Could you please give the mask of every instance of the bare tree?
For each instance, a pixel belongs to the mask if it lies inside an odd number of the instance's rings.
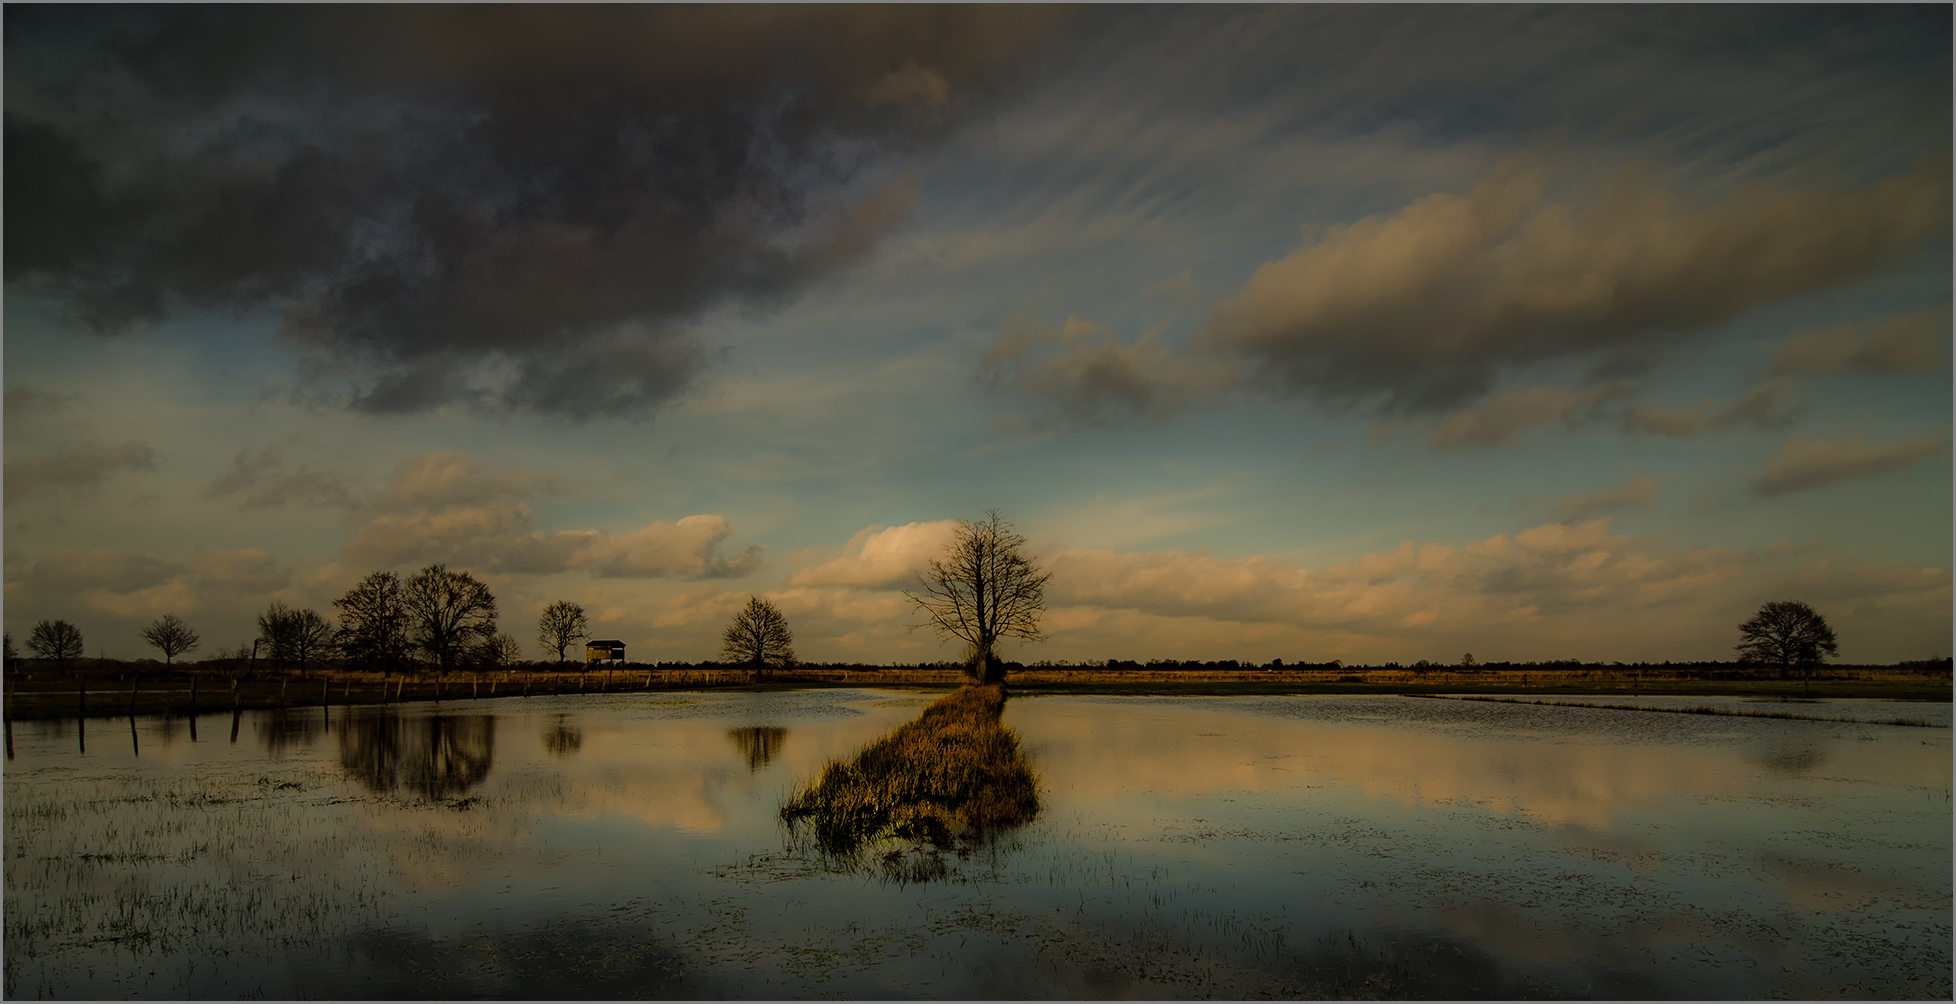
[[[987,511],[982,521],[962,521],[956,536],[942,559],[932,559],[927,570],[917,574],[919,592],[903,594],[921,609],[940,638],[965,641],[968,674],[985,681],[1003,680],[1004,672],[995,652],[1000,639],[1044,640],[1038,626],[1045,609],[1044,588],[1049,579],[1023,551],[1027,542],[995,509]]]
[[[147,643],[163,652],[166,657],[166,666],[171,664],[175,655],[193,651],[201,644],[200,636],[175,614],[166,614],[141,631],[141,636]]]
[[[34,625],[27,646],[38,658],[55,660],[57,667],[65,669],[67,660],[81,658],[85,651],[82,633],[75,626],[64,620],[43,620]]]
[[[723,635],[723,657],[729,662],[750,666],[757,681],[763,679],[771,668],[789,666],[795,662],[792,634],[783,615],[772,603],[757,596],[750,596],[747,605],[736,614]]]
[[[337,648],[335,627],[316,611],[308,608],[293,612],[292,641],[292,654],[303,672],[311,661],[330,657]]]
[[[507,634],[497,634],[481,644],[476,651],[476,659],[481,665],[491,667],[505,667],[521,662],[523,658],[519,641],[514,636]]]
[[[1748,620],[1739,625],[1742,640],[1736,647],[1742,661],[1778,665],[1781,679],[1787,678],[1791,666],[1811,667],[1825,657],[1837,657],[1837,638],[1823,617],[1802,601],[1773,601],[1765,604]]]
[[[564,651],[577,640],[589,637],[587,616],[581,605],[568,601],[552,602],[543,612],[539,621],[539,640],[543,647],[555,651],[559,664],[565,661]]]
[[[282,602],[274,600],[257,618],[258,635],[257,641],[261,641],[275,669],[281,668],[289,661],[295,658],[293,633],[296,626],[294,622],[295,611]]]
[[[20,658],[19,653],[12,639],[10,631],[4,633],[4,664],[7,669],[12,669]]]
[[[497,613],[493,596],[485,585],[466,572],[448,570],[443,564],[433,564],[408,579],[403,590],[403,604],[407,614],[410,640],[441,673],[456,667],[483,643],[495,638]]]
[[[393,572],[374,572],[333,603],[338,610],[339,629],[337,640],[342,652],[351,661],[390,672],[405,663],[407,648],[407,617],[400,578]]]

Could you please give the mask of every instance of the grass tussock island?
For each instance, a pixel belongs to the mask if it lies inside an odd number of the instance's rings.
[[[792,830],[810,832],[821,852],[833,858],[852,859],[893,839],[942,851],[1031,821],[1040,810],[1037,776],[1024,758],[1017,732],[1000,724],[1006,696],[1002,683],[972,684],[931,703],[917,719],[872,742],[848,760],[831,760],[814,780],[791,794],[779,811]],[[885,863],[903,858],[902,850],[885,849]]]

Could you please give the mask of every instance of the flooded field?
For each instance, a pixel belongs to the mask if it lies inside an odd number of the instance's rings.
[[[937,695],[868,690],[534,698],[114,720],[15,723],[5,775],[4,993],[9,997],[1256,997],[1947,998],[1951,991],[1951,737],[1947,704],[1870,708],[1839,702],[1755,706],[1862,722],[1805,721],[1390,697],[1014,698],[1004,708],[1040,788],[1032,821],[951,853],[832,860],[779,820],[782,802],[823,767],[913,720]],[[1897,716],[1931,721],[1931,728],[1875,724]]]

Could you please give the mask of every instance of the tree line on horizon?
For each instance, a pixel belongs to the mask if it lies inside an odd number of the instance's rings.
[[[273,601],[257,619],[258,635],[248,647],[215,651],[211,660],[257,660],[260,649],[276,668],[337,658],[392,672],[420,663],[442,674],[456,669],[510,666],[523,661],[518,639],[497,630],[497,602],[488,587],[472,575],[437,562],[404,579],[392,571],[374,571],[334,603],[337,624],[316,611]],[[1038,626],[1045,612],[1044,587],[1052,576],[1024,551],[1028,542],[995,509],[978,521],[962,521],[942,557],[931,559],[904,596],[924,615],[924,623],[942,639],[964,642],[961,665],[972,679],[995,683],[1023,664],[1001,661],[996,648],[1003,639],[1045,640]],[[1801,601],[1771,601],[1739,626],[1738,662],[1778,666],[1781,677],[1838,656],[1837,638],[1823,616]],[[749,668],[756,681],[797,662],[786,616],[769,600],[752,594],[723,632],[722,662]],[[580,604],[562,599],[547,605],[538,620],[538,642],[564,663],[566,648],[590,636],[588,617]],[[66,620],[42,620],[35,625],[27,645],[35,655],[62,668],[85,653],[81,631]],[[141,629],[144,641],[164,654],[166,665],[199,647],[202,638],[173,612]],[[1257,668],[1234,660],[1204,663],[1152,659],[1146,663],[1115,659],[1100,664],[1109,669],[1177,666],[1222,669]],[[1462,656],[1458,668],[1586,665],[1576,662],[1478,664],[1471,653]],[[1391,661],[1381,668],[1423,670],[1456,667],[1420,660],[1408,668]],[[19,658],[10,632],[5,635],[5,657],[9,666]],[[1294,668],[1349,668],[1337,660],[1321,664],[1294,664]],[[1281,658],[1261,668],[1284,669]]]

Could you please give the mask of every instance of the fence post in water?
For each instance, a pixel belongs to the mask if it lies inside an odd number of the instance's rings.
[[[230,740],[231,744],[235,745],[238,739],[241,719],[241,708],[234,708],[234,710],[230,733]]]
[[[189,711],[192,720],[193,738],[194,742],[194,724],[197,711],[197,693],[199,676],[193,670],[190,676]]]
[[[86,750],[85,743],[85,724],[86,720],[85,716],[78,716],[77,722],[78,728],[78,750],[81,754],[85,754]]]
[[[132,755],[138,756],[140,755],[135,715],[132,713],[129,718],[130,732],[132,747]]]
[[[134,716],[136,709],[140,676],[140,672],[131,672],[131,684],[129,710],[131,716],[132,736],[134,727]]]

